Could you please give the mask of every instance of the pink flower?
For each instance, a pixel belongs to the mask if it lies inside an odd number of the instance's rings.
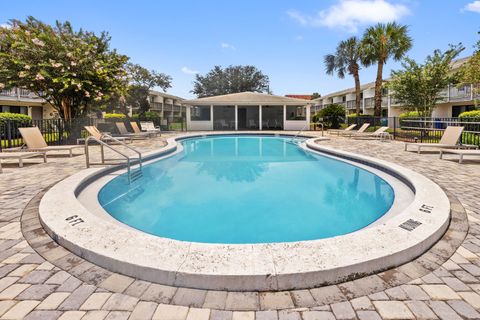
[[[37,81],[40,81],[45,79],[44,76],[43,76],[39,73],[38,73],[35,78]]]
[[[42,41],[36,38],[35,38],[31,40],[33,41],[32,42],[37,45],[41,47],[44,47],[45,43]]]
[[[90,97],[90,93],[87,91],[84,92],[85,97]]]
[[[5,84],[1,83],[0,84],[0,89],[1,89],[5,88]]]

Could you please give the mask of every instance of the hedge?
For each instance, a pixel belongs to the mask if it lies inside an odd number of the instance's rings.
[[[139,120],[148,121],[156,121],[160,119],[160,115],[157,113],[153,111],[148,111],[142,114],[134,114],[133,113],[132,118]]]
[[[124,119],[127,117],[123,114],[113,113],[107,113],[104,115],[104,119]]]
[[[24,114],[12,113],[7,112],[4,112],[0,113],[0,121],[7,120],[29,121],[33,120],[31,119],[33,118],[29,116]]]
[[[419,112],[417,111],[409,111],[402,113],[398,116],[401,118],[416,118],[420,117]]]
[[[480,110],[474,110],[470,111],[462,112],[459,116],[459,118],[480,118]]]

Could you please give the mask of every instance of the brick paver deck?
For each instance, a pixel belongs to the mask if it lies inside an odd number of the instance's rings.
[[[399,142],[359,141],[336,137],[322,144],[391,161],[420,172],[440,185],[448,194],[452,203],[452,221],[449,229],[440,242],[423,255],[412,262],[388,271],[336,285],[312,289],[280,292],[242,292],[208,291],[165,286],[135,279],[110,272],[78,257],[57,245],[45,233],[39,224],[36,207],[45,188],[85,167],[85,156],[49,158],[49,162],[30,165],[20,169],[13,165],[4,165],[4,173],[0,175],[0,319],[190,319],[227,319],[231,320],[250,319],[301,319],[305,320],[322,319],[480,319],[480,202],[478,198],[480,191],[480,162],[465,160],[464,164],[438,159],[438,154],[417,154],[403,151],[403,144]],[[134,143],[140,150],[152,150],[164,145],[164,137]]]

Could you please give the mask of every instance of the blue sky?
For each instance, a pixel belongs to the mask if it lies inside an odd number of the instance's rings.
[[[95,32],[108,31],[112,37],[111,45],[120,52],[130,56],[132,61],[172,76],[173,80],[169,93],[188,98],[192,96],[191,91],[195,72],[206,73],[215,65],[246,64],[255,65],[270,77],[271,90],[278,95],[319,92],[323,94],[353,86],[353,80],[348,77],[343,80],[325,74],[323,60],[324,54],[333,53],[338,42],[352,35],[360,36],[365,28],[371,24],[393,20],[409,26],[414,45],[408,56],[421,61],[436,48],[446,49],[449,43],[462,42],[467,48],[461,56],[471,55],[473,44],[477,41],[480,28],[480,1],[470,0],[330,0],[245,0],[229,1],[213,0],[193,1],[181,0],[169,1],[83,0],[79,2],[54,0],[46,1],[25,0],[21,1],[11,1],[0,10],[0,25],[11,19],[23,19],[30,14],[47,23],[69,20],[76,29],[80,27]],[[362,70],[361,79],[363,83],[373,81],[375,76],[375,67]],[[399,63],[389,62],[384,71],[384,77],[388,76],[391,70],[399,67]]]

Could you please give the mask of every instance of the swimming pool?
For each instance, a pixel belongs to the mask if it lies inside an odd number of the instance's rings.
[[[207,243],[244,244],[288,242],[322,239],[354,232],[371,224],[384,215],[393,204],[395,195],[391,186],[378,175],[350,163],[308,151],[293,142],[291,137],[279,136],[234,135],[197,137],[181,140],[183,150],[173,156],[144,165],[143,177],[132,185],[128,184],[125,175],[118,176],[103,186],[98,195],[99,202],[106,211],[117,220],[134,228],[157,236],[184,241]]]

